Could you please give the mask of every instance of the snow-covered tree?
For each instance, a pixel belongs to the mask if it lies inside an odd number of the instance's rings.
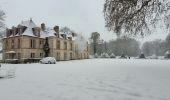
[[[122,56],[120,55],[124,54],[130,56],[137,56],[138,55],[140,50],[139,46],[139,42],[134,39],[130,38],[117,38],[119,39],[109,41],[108,46],[108,52],[109,54],[114,53],[116,55]]]
[[[4,36],[5,32],[5,26],[4,22],[5,14],[1,9],[0,12],[0,44],[2,41],[1,37],[2,38]]]
[[[169,51],[168,47],[168,43],[166,41],[158,39],[155,40],[151,41],[149,41],[145,42],[142,46],[142,50],[145,55],[148,56],[152,56],[154,54],[158,56],[163,56],[168,49]]]
[[[164,25],[168,26],[168,29],[170,25],[168,21],[170,21],[170,1],[168,0],[105,0],[104,8],[104,12],[106,27],[110,30],[114,31],[118,36],[122,33],[124,34],[129,33],[131,34],[129,35],[135,35],[139,34],[142,35],[146,34],[150,32],[150,25],[156,25],[157,22],[159,22],[159,20],[163,20],[165,23]]]
[[[116,58],[115,54],[113,52],[110,56],[110,58]]]
[[[2,36],[2,34],[5,28],[4,20],[5,16],[5,14],[1,9],[0,12],[0,32],[1,32],[0,36]]]
[[[169,52],[170,50],[170,34],[168,34],[168,36],[166,38],[167,45]]]

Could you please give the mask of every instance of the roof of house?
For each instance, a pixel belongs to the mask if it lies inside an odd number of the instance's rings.
[[[29,28],[34,28],[38,26],[33,22],[33,20],[31,18],[30,20],[24,21],[22,21],[19,25],[28,27]]]
[[[22,26],[20,27],[25,26],[26,28],[22,34],[23,35],[37,37],[38,35],[39,34],[35,35],[36,33],[32,31],[34,31],[33,28],[35,29],[39,27],[34,23],[34,22],[31,18],[30,20],[24,21],[23,21],[17,26]],[[39,36],[41,37],[39,38],[51,37],[55,37],[56,35],[56,33],[54,29],[50,27],[45,27],[45,30],[40,29],[40,31],[38,32],[40,32]],[[73,37],[70,31],[69,35],[68,33],[60,32],[59,33],[59,38],[64,38],[63,35],[64,34],[66,34],[66,39],[70,39],[67,37]],[[14,36],[18,36],[18,33],[14,35]],[[13,37],[12,33],[9,37]]]

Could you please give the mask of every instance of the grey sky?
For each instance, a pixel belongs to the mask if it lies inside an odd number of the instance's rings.
[[[77,32],[82,33],[86,38],[90,38],[90,33],[93,32],[97,31],[97,32],[101,33],[101,38],[105,39],[106,40],[115,39],[115,37],[113,33],[106,31],[108,30],[104,27],[105,21],[104,23],[103,11],[102,13],[103,8],[104,0],[1,0],[0,3],[0,8],[4,10],[6,14],[6,23],[7,27],[15,26],[21,22],[23,20],[29,20],[27,19],[33,18],[34,22],[38,25],[39,25],[43,22],[48,26],[52,27],[55,25],[63,26],[67,26],[73,30]],[[165,34],[155,34],[151,36],[146,38],[148,40],[158,38],[165,38]]]

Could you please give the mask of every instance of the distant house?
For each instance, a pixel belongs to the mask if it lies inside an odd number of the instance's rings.
[[[59,30],[59,26],[56,26],[52,28],[46,27],[44,23],[43,22],[39,28],[31,19],[27,21],[23,21],[16,27],[12,27],[12,29],[6,29],[6,35],[7,36],[3,37],[3,61],[6,62],[14,62],[23,63],[30,62],[34,62],[38,61],[44,57],[50,56],[51,57],[55,57],[57,61],[64,60],[81,59],[85,59],[89,58],[89,56],[88,43],[85,48],[81,51],[76,51],[79,45],[74,43],[74,38],[72,35],[68,34],[60,33]]]

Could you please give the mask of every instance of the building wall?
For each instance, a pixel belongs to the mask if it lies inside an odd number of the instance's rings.
[[[13,37],[3,38],[3,59],[4,61],[8,59],[17,59],[21,62],[22,62],[26,59],[42,59],[44,56],[43,46],[45,42],[45,39],[37,37],[25,36],[15,36]],[[49,45],[50,49],[50,53],[49,56],[54,57],[59,61],[77,59],[84,59],[88,58],[89,52],[88,47],[84,50],[80,52],[78,52],[76,51],[76,47],[74,43],[74,41],[66,39],[54,37],[49,37],[48,40]],[[9,53],[13,51],[16,53]],[[12,57],[13,56],[15,57]]]
[[[39,38],[35,37],[25,36],[16,36],[14,37],[4,38],[3,41],[3,60],[8,59],[17,59],[21,60],[23,59],[38,58],[40,59],[43,58],[44,53],[43,49],[44,39]],[[34,42],[34,46],[31,46],[31,40],[35,41]],[[9,53],[13,51],[16,53]]]
[[[58,60],[69,60],[74,59],[73,46],[74,45],[73,41],[69,40],[67,40],[59,38],[54,37],[50,37],[49,39],[48,37],[49,42],[50,52],[50,56],[52,56],[56,58]],[[60,41],[60,45],[58,49],[58,41]]]

